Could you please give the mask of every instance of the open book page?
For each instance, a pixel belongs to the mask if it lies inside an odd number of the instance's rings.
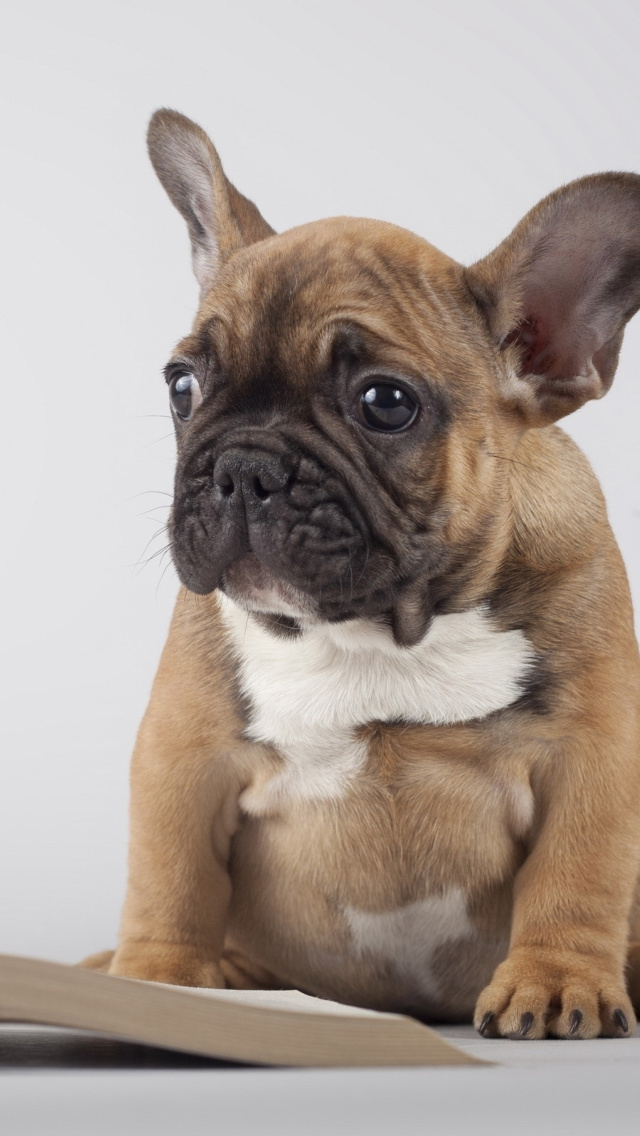
[[[229,1060],[262,1064],[308,1066],[365,1066],[451,1064],[476,1064],[476,1060],[418,1022],[400,1015],[379,1013],[329,1002],[294,991],[226,991],[193,989],[113,977],[75,967],[6,955],[0,957],[0,1020],[55,1025],[95,1031],[123,1039]]]
[[[211,997],[217,1000],[221,999],[247,1006],[253,1006],[292,1012],[302,1012],[316,1014],[323,1014],[331,1016],[362,1017],[378,1020],[397,1020],[399,1015],[371,1010],[308,995],[295,989],[273,990],[239,990],[229,989],[223,990],[199,987],[195,988],[172,986],[165,986],[164,989],[171,989],[194,994],[201,997]],[[150,983],[153,987],[159,984]]]

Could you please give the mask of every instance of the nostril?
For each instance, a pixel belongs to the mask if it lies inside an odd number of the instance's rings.
[[[228,472],[224,472],[215,478],[215,483],[222,497],[229,497],[234,492],[235,486],[233,479]]]
[[[264,486],[259,477],[257,475],[253,480],[253,492],[256,497],[261,500],[267,499],[271,494],[272,490]]]

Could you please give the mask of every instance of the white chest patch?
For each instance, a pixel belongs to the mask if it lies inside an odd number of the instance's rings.
[[[252,739],[274,745],[286,759],[285,768],[268,782],[268,789],[260,789],[260,807],[247,790],[241,803],[250,811],[259,811],[288,797],[303,799],[335,799],[342,796],[366,759],[366,747],[355,735],[356,728],[372,722],[403,721],[418,724],[444,725],[473,720],[508,706],[518,698],[536,654],[521,630],[497,631],[487,613],[480,609],[436,617],[423,640],[412,648],[399,648],[386,627],[366,620],[307,626],[301,635],[287,640],[275,637],[226,597],[221,595],[221,610],[239,658],[239,683],[251,706],[248,734]]]
[[[343,911],[351,934],[353,948],[358,955],[377,959],[392,967],[398,982],[398,993],[405,991],[410,1000],[419,996],[436,999],[439,993],[437,981],[432,970],[433,957],[437,949],[447,943],[474,936],[475,932],[466,910],[466,897],[461,889],[453,889],[446,894],[410,904],[396,910],[377,914],[347,908]]]

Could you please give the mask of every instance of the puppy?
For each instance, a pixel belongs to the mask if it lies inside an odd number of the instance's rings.
[[[322,997],[432,1019],[473,1022],[485,1036],[583,1038],[627,1035],[635,1028],[640,979],[634,967],[640,857],[640,670],[627,580],[596,479],[576,445],[553,423],[610,388],[626,322],[640,305],[640,176],[614,173],[582,178],[541,201],[492,254],[466,269],[404,229],[376,221],[335,218],[277,234],[226,178],[214,147],[198,125],[166,109],[151,120],[148,149],[160,181],[187,223],[201,299],[195,323],[165,369],[179,452],[169,536],[182,587],[133,759],[129,886],[111,974],[214,987],[294,986]]]

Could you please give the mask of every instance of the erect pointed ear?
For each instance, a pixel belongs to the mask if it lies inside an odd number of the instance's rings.
[[[611,172],[584,178],[566,185],[539,203],[492,253],[465,271],[469,287],[485,314],[495,346],[504,354],[509,376],[504,385],[504,397],[531,425],[544,425],[566,415],[590,399],[601,397],[609,388],[614,377],[625,324],[640,306],[640,175]]]
[[[147,140],[150,157],[155,170],[170,199],[186,220],[191,241],[194,272],[204,294],[211,286],[221,266],[237,250],[272,235],[274,231],[262,217],[255,205],[239,193],[226,177],[217,153],[205,132],[191,120],[173,110],[161,109],[154,113],[149,124]]]

